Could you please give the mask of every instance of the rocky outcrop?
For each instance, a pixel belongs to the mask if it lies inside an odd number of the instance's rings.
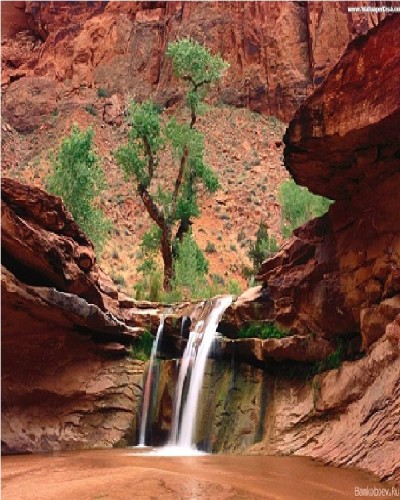
[[[298,229],[280,252],[262,264],[258,277],[264,283],[258,294],[268,304],[267,317],[296,334],[314,334],[330,340],[341,337],[343,341],[355,338],[365,356],[356,361],[344,362],[340,368],[314,377],[310,382],[286,380],[284,376],[274,377],[267,390],[269,395],[264,439],[255,449],[266,453],[289,453],[312,456],[333,464],[362,467],[385,479],[400,481],[399,445],[400,371],[400,316],[400,225],[397,196],[400,186],[400,97],[398,91],[400,58],[393,45],[400,28],[400,16],[392,16],[365,36],[353,41],[324,83],[298,110],[285,135],[285,163],[295,179],[315,192],[336,200],[326,215]]]
[[[97,446],[110,447],[127,435],[135,417],[135,408],[140,406],[143,363],[127,356],[126,347],[141,333],[137,329],[128,327],[96,306],[73,294],[58,291],[54,288],[29,286],[21,282],[3,267],[2,272],[2,453],[10,453],[83,448]]]
[[[42,124],[44,117],[56,112],[57,108],[57,91],[52,80],[48,78],[42,77],[29,76],[29,77],[16,79],[9,87],[3,102],[3,112],[14,128],[21,132],[29,132],[37,128]]]
[[[349,41],[380,21],[385,14],[349,11],[346,4],[339,2],[324,3],[284,2],[239,3],[213,2],[76,2],[26,2],[25,13],[27,22],[43,43],[39,54],[35,54],[32,60],[21,61],[17,69],[9,57],[3,64],[4,88],[15,78],[16,69],[22,74],[44,77],[64,83],[66,88],[78,90],[82,86],[106,87],[111,93],[128,94],[141,100],[151,95],[168,106],[180,98],[180,91],[173,78],[170,64],[165,57],[165,50],[169,41],[189,36],[205,44],[228,60],[231,66],[218,94],[223,102],[238,106],[243,106],[287,120],[307,95],[319,85],[339,58]],[[12,123],[13,110],[11,104],[5,108],[8,119]],[[13,88],[18,88],[23,82],[16,82]],[[11,18],[13,14],[7,11],[6,15]]]
[[[387,326],[385,335],[369,349],[364,358],[354,362],[346,362],[338,369],[316,377],[307,383],[280,378],[267,381],[268,402],[264,427],[265,434],[261,442],[252,448],[255,453],[304,455],[320,459],[329,464],[358,467],[365,469],[384,479],[400,482],[400,467],[398,450],[400,445],[399,421],[400,415],[400,315],[394,322]]]
[[[75,294],[104,309],[115,311],[117,307],[118,292],[109,278],[105,276],[97,265],[93,245],[63,206],[61,198],[50,195],[40,189],[28,186],[7,178],[2,178],[2,241],[3,263],[21,281],[29,285],[52,286],[61,291]]]
[[[143,363],[129,357],[129,346],[144,331],[136,326],[129,326],[113,314],[118,308],[118,292],[97,266],[92,245],[63,206],[61,200],[38,189],[23,185],[9,179],[2,179],[2,450],[6,453],[103,446],[112,446],[128,434],[135,417],[135,409],[140,404]]]
[[[392,16],[367,35],[352,42],[343,57],[322,86],[299,109],[289,127],[285,139],[285,162],[297,181],[318,193],[337,200],[330,208],[328,214],[296,230],[291,240],[272,258],[262,264],[258,277],[264,284],[261,292],[269,299],[268,319],[272,319],[293,332],[321,334],[329,338],[361,332],[363,350],[385,333],[385,327],[399,313],[400,271],[400,221],[397,216],[398,202],[394,194],[400,187],[400,171],[399,167],[400,147],[399,133],[400,99],[396,85],[399,76],[400,58],[392,45],[400,27],[400,16]],[[379,67],[379,78],[375,75]]]

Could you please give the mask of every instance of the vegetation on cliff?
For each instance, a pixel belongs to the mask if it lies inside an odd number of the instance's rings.
[[[239,330],[237,334],[237,338],[258,338],[262,339],[275,338],[283,338],[290,334],[276,326],[276,324],[268,322],[254,322],[244,326]]]
[[[93,130],[89,128],[83,131],[74,125],[69,136],[64,138],[57,154],[52,156],[52,172],[47,179],[47,187],[50,192],[62,197],[64,204],[72,214],[75,220],[92,240],[97,252],[100,253],[107,239],[110,225],[100,207],[100,198],[105,188],[105,178],[103,170],[93,148]]]

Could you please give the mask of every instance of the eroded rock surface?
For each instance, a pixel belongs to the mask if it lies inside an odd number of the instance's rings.
[[[228,60],[231,66],[221,87],[220,98],[223,102],[238,106],[244,106],[288,120],[306,96],[322,82],[351,39],[365,32],[383,18],[385,14],[349,12],[346,4],[339,2],[324,3],[278,2],[242,2],[238,3],[212,2],[84,2],[68,3],[25,2],[25,22],[43,43],[39,54],[35,53],[31,59],[21,59],[17,67],[12,62],[12,50],[10,58],[4,61],[4,87],[12,82],[17,73],[46,77],[65,84],[68,90],[79,90],[80,86],[106,87],[112,93],[129,94],[140,100],[152,95],[168,106],[180,98],[180,91],[172,77],[171,67],[165,56],[165,50],[169,41],[189,36],[205,44]],[[6,9],[5,16],[12,22],[22,11]],[[12,124],[13,108],[7,107],[7,118]],[[24,84],[21,80],[15,83],[15,89]]]
[[[400,187],[400,96],[396,87],[400,74],[400,59],[392,44],[400,28],[400,16],[392,16],[366,35],[352,42],[343,57],[322,86],[299,109],[289,127],[285,139],[286,145],[285,156],[288,167],[298,181],[317,193],[337,200],[326,215],[296,230],[294,235],[276,255],[263,263],[258,276],[264,284],[261,292],[271,301],[267,316],[293,332],[303,334],[322,334],[328,338],[360,332],[364,350],[384,334],[385,326],[392,321],[399,312],[400,272],[400,219],[397,214],[399,205],[396,194]],[[373,68],[379,68],[379,79],[374,72]]]
[[[315,377],[308,384],[274,377],[268,389],[270,395],[263,441],[255,449],[268,453],[290,453],[312,456],[337,465],[356,466],[370,470],[382,478],[400,480],[399,444],[400,368],[399,348],[400,344],[399,316],[400,228],[398,192],[400,188],[400,96],[398,92],[400,69],[399,53],[392,47],[400,28],[400,16],[392,16],[366,35],[352,42],[342,58],[323,84],[300,108],[291,122],[285,137],[285,162],[295,179],[315,192],[336,200],[326,215],[296,230],[290,241],[273,257],[262,264],[259,275],[263,283],[262,292],[270,301],[267,319],[272,319],[293,332],[304,334],[312,332],[330,339],[341,337],[345,340],[356,332],[364,357],[356,361],[344,362],[340,368]]]
[[[118,308],[118,293],[97,266],[92,244],[82,232],[57,197],[8,179],[2,179],[2,450],[6,453],[80,448],[98,446],[112,446],[126,436],[134,423],[137,409],[140,404],[143,364],[128,356],[129,345],[144,331],[137,326],[129,326],[114,315]]]
[[[400,444],[399,422],[400,414],[400,316],[386,328],[386,334],[369,349],[365,357],[355,362],[346,362],[338,369],[315,377],[307,383],[281,379],[271,379],[268,384],[267,392],[269,396],[265,424],[265,434],[262,441],[254,447],[254,452],[291,454],[311,456],[332,464],[346,466],[355,466],[371,471],[383,479],[390,479],[400,482],[399,448]]]

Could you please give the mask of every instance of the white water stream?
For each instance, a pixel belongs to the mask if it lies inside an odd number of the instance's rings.
[[[152,390],[154,371],[155,360],[156,360],[158,348],[164,327],[164,316],[162,316],[160,320],[160,324],[158,328],[157,334],[152,346],[150,361],[143,394],[142,412],[141,419],[140,429],[139,440],[138,446],[145,446],[146,430]]]
[[[201,393],[206,364],[212,344],[216,334],[218,325],[225,310],[229,307],[233,300],[232,296],[223,296],[203,303],[200,317],[196,322],[190,333],[188,341],[181,360],[173,407],[172,422],[168,445],[161,448],[147,451],[145,455],[176,456],[184,456],[204,454],[195,447],[195,433],[196,429],[198,405]],[[164,318],[162,318],[152,349],[148,374],[144,388],[143,405],[140,430],[139,447],[144,447],[147,421],[151,397],[153,370],[158,348],[164,325]]]
[[[203,379],[207,360],[217,329],[218,325],[225,310],[232,302],[231,296],[214,299],[210,312],[205,308],[206,316],[199,319],[195,326],[190,333],[188,342],[182,357],[178,378],[173,409],[173,418],[169,442],[169,446],[176,446],[182,449],[195,449],[194,436],[196,425],[198,405],[203,384]]]

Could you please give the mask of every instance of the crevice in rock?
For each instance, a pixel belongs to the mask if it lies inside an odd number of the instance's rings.
[[[3,266],[7,269],[21,282],[25,284],[30,286],[41,287],[56,287],[56,284],[47,277],[41,272],[28,266],[19,260],[15,259],[3,246],[2,249],[2,257],[1,261]]]

